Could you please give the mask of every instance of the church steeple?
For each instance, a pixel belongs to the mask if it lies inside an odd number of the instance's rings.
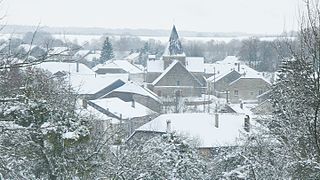
[[[176,29],[175,25],[173,25],[173,26],[169,40],[168,44],[165,50],[164,55],[168,56],[175,55],[182,55],[184,54],[182,46],[180,41],[179,36]]]
[[[162,58],[164,62],[164,69],[165,69],[175,60],[177,60],[180,61],[185,67],[186,63],[186,57],[182,47],[180,39],[175,26],[174,24],[173,26],[169,40],[163,55]]]

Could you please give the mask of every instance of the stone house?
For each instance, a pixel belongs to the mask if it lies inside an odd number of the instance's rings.
[[[230,83],[236,80],[241,77],[241,74],[238,72],[234,70],[224,75],[218,75],[216,76],[214,75],[207,79],[209,93],[212,94],[216,95],[218,97],[225,97],[225,93]]]
[[[154,80],[151,87],[150,87],[152,91],[156,93],[159,96],[169,97],[176,96],[178,92],[178,94],[183,97],[184,96],[200,96],[203,91],[203,86],[199,80],[191,73],[190,73],[180,61],[175,60],[158,78]]]
[[[262,77],[257,76],[255,77],[250,77],[242,76],[233,82],[229,84],[228,89],[229,95],[229,99],[231,103],[239,103],[242,101],[258,101],[257,96],[258,96],[269,90],[271,86],[271,83],[270,83]]]

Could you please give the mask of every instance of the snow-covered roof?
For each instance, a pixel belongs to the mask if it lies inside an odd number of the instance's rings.
[[[206,73],[216,73],[215,75],[217,79],[219,76],[223,76],[222,77],[228,74],[232,71],[234,70],[238,71],[238,64],[240,63],[240,74],[244,73],[245,71],[249,69],[250,71],[252,70],[256,72],[256,71],[251,68],[250,68],[244,64],[241,64],[240,62],[237,57],[233,56],[229,56],[224,59],[225,60],[215,62],[215,63],[208,65],[210,64],[206,64]],[[212,78],[210,77],[209,79],[213,79],[213,75]]]
[[[234,81],[229,84],[230,85],[234,84],[240,80],[243,79],[260,79],[266,82],[267,84],[272,85],[270,82],[261,75],[257,74],[252,74],[250,75],[243,75]]]
[[[163,72],[164,70],[164,62],[161,58],[160,60],[147,60],[147,72]]]
[[[77,74],[88,75],[92,75],[96,74],[89,68],[85,65],[81,63],[79,63],[79,72],[77,72],[77,63],[57,62],[44,62],[36,66],[36,67],[41,68],[47,70],[53,74],[54,74],[60,71],[60,72],[62,71],[67,72],[71,74]]]
[[[165,72],[161,72],[163,73],[155,79],[152,83],[154,85],[155,85],[169,72],[175,65],[179,63],[184,67],[181,63],[180,61],[176,60],[175,60],[163,71]],[[189,74],[201,85],[202,83],[191,73]]]
[[[89,54],[86,56],[85,57],[86,60],[88,61],[92,61],[100,59],[101,55],[98,53],[94,53],[96,54]]]
[[[27,52],[31,50],[36,47],[38,46],[34,45],[26,44],[22,44],[18,46],[18,49],[22,49]]]
[[[90,50],[79,50],[74,56],[77,58],[83,58],[88,61],[91,61],[99,59],[101,55],[100,51],[98,52],[94,52]]]
[[[132,64],[126,60],[109,60],[111,61],[107,61],[106,64],[100,64],[94,67],[93,70],[96,71],[99,69],[114,69],[112,68],[120,69],[118,68],[122,69],[127,72],[133,74],[143,73],[143,71],[136,66]]]
[[[154,114],[155,112],[148,108],[137,102],[135,102],[135,107],[132,107],[132,102],[125,102],[118,98],[102,98],[104,99],[91,100],[93,103],[107,110],[113,114],[119,117],[122,116],[122,119],[127,119],[131,118],[147,116],[147,115]]]
[[[113,92],[125,92],[129,93],[138,94],[140,95],[149,97],[159,102],[161,102],[160,98],[154,93],[150,90],[146,88],[144,88],[135,83],[131,81],[132,82],[128,82],[120,87],[112,91]]]
[[[124,59],[129,60],[133,60],[137,58],[138,58],[140,53],[136,52],[137,53],[133,53],[124,58]]]
[[[49,49],[49,54],[54,55],[68,55],[68,54],[70,50],[68,47],[53,47]]]
[[[156,59],[156,55],[148,55],[148,59]]]
[[[244,63],[238,60],[238,58],[234,56],[227,56],[224,60],[215,62],[216,63],[210,64],[206,64],[206,70],[205,70],[207,73],[210,72],[214,73],[215,70],[216,75],[215,75],[216,80],[223,77],[233,71],[236,71],[243,75],[243,77],[252,78],[263,78],[268,82],[270,82],[264,78],[262,74],[262,73],[255,70],[248,66]],[[214,77],[214,76],[212,76],[207,79],[209,81],[213,81]],[[240,70],[239,68],[240,66]]]
[[[204,63],[204,72],[207,74],[213,74],[214,72],[214,68],[215,64],[208,63]]]
[[[94,108],[89,105],[88,105],[86,109],[82,108],[81,111],[78,112],[79,114],[93,117],[98,120],[102,120],[109,121],[113,118],[111,117],[110,117]]]
[[[109,86],[115,82],[119,80],[119,78],[117,78],[110,76],[101,76],[87,75],[83,75],[73,74],[75,75],[71,75],[69,79],[66,80],[70,81],[71,86],[80,94],[94,94],[105,88]]]
[[[235,72],[239,74],[239,75],[241,74],[237,71],[233,70],[229,72],[228,72],[225,74],[217,74],[215,77],[214,75],[208,78],[207,81],[209,81],[213,82],[213,81],[217,82],[218,81],[227,75],[233,72]]]
[[[135,66],[144,71],[145,69],[145,68],[142,64],[138,64],[134,63]]]
[[[238,145],[237,141],[243,131],[244,125],[244,121],[245,115],[241,114],[225,114],[219,113],[219,128],[215,127],[215,114],[199,113],[185,113],[183,114],[164,114],[159,116],[153,120],[138,128],[136,131],[151,132],[158,132],[165,133],[167,129],[167,121],[170,120],[171,124],[171,130],[179,134],[195,138],[199,144],[198,143],[198,147],[208,147],[231,146]]]
[[[98,74],[96,75],[97,77],[102,76],[100,77],[105,77],[105,76],[110,78],[119,79],[123,81],[123,82],[127,82],[129,78],[129,74],[127,73],[115,73],[117,74],[112,73],[108,73],[106,74]]]
[[[204,72],[204,57],[186,57],[186,69],[191,72]]]
[[[113,117],[109,117],[109,116],[101,112],[95,108],[89,105],[88,104],[86,108],[83,107],[83,103],[82,100],[79,99],[76,104],[77,108],[76,113],[82,116],[88,117],[92,117],[93,119],[98,120],[106,121],[107,123],[116,124],[120,123],[121,122],[117,119]]]
[[[241,114],[250,115],[250,116],[253,115],[253,111],[252,113],[251,108],[255,107],[258,104],[247,104],[243,103],[242,106],[243,106],[242,109],[240,104],[229,104],[227,105],[237,113]]]
[[[76,56],[80,56],[81,57],[85,56],[91,52],[90,50],[80,50],[76,52],[75,55]]]

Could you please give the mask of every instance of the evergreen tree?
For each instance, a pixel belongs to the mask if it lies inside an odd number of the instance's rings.
[[[113,58],[114,58],[114,56],[112,44],[110,41],[109,37],[107,37],[104,42],[103,45],[101,53],[101,55],[99,63],[103,64],[109,60]]]

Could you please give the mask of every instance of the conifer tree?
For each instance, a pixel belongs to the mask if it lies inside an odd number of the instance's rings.
[[[99,63],[103,64],[109,60],[113,58],[114,58],[114,56],[112,44],[110,41],[109,37],[107,37],[104,42],[103,45],[101,53],[101,55]]]

